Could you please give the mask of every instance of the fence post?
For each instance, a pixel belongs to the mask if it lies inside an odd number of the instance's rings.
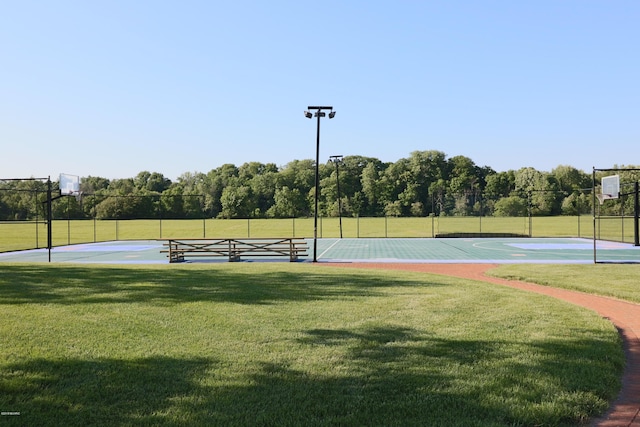
[[[435,231],[434,227],[435,221],[435,216],[432,212],[431,217],[431,230],[432,238],[435,238]]]
[[[624,230],[624,203],[625,202],[621,203],[621,240],[624,244],[625,241]]]
[[[385,238],[389,237],[388,236],[388,229],[387,218],[386,214],[384,218],[385,220]]]
[[[66,244],[70,245],[71,243],[70,234],[71,236],[71,231],[70,212],[70,197],[67,197],[67,239],[68,243]]]
[[[634,188],[634,229],[634,246],[640,246],[640,236],[639,223],[638,225],[639,220],[640,212],[639,214],[640,208],[640,197],[639,193],[640,183],[636,180]]]
[[[47,180],[47,239],[48,257],[48,261],[51,262],[51,251],[53,243],[52,242],[52,223],[53,225],[52,218],[52,186],[50,176]]]

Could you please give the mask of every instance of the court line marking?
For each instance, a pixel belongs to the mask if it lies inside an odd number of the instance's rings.
[[[336,245],[341,241],[341,239],[337,239],[326,249],[318,256],[321,257],[329,251]]]

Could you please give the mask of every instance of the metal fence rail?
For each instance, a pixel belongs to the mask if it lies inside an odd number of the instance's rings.
[[[52,221],[52,236],[53,246],[119,240],[146,240],[180,238],[250,238],[279,236],[283,237],[306,238],[313,236],[313,218],[260,219],[160,219],[110,220],[94,220],[56,219]],[[583,215],[578,216],[530,217],[382,217],[342,218],[342,234],[344,238],[430,238],[449,233],[471,233],[489,236],[493,233],[507,233],[537,237],[574,237],[593,238],[593,216]],[[47,223],[43,221],[0,221],[0,252],[47,247]],[[596,239],[624,242],[633,242],[634,234],[633,216],[606,216],[596,218]],[[319,217],[318,237],[335,238],[340,236],[340,223],[337,217]]]

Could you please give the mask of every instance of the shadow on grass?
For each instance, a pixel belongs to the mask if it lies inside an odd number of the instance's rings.
[[[576,425],[605,408],[607,403],[576,378],[576,374],[592,377],[595,382],[606,381],[610,367],[603,368],[601,360],[574,355],[592,354],[594,348],[603,347],[597,340],[572,340],[527,344],[521,343],[523,351],[545,355],[529,363],[501,361],[505,356],[503,348],[511,343],[433,338],[412,329],[389,326],[356,331],[340,330],[311,330],[301,340],[305,346],[344,346],[345,356],[342,360],[328,361],[322,370],[296,369],[289,363],[254,361],[249,370],[225,370],[223,364],[213,359],[155,357],[131,360],[33,360],[5,366],[0,375],[0,406],[3,410],[21,412],[19,417],[2,419],[9,425],[13,422],[23,425],[157,425],[168,426],[191,425],[331,425],[352,426],[375,425],[495,426],[506,425]],[[614,349],[599,349],[603,354]]]
[[[0,304],[46,303],[51,304],[126,303],[144,302],[150,304],[168,304],[186,302],[207,301],[230,302],[242,304],[269,304],[280,301],[301,301],[336,298],[367,296],[377,296],[379,288],[399,285],[442,286],[435,282],[403,280],[371,274],[367,275],[343,271],[331,273],[327,272],[317,273],[311,269],[286,271],[270,269],[263,271],[255,269],[248,272],[223,268],[198,269],[180,268],[145,268],[139,269],[95,266],[87,267],[68,267],[32,265],[1,265],[0,270]]]
[[[571,426],[580,425],[604,412],[620,387],[620,378],[624,365],[624,356],[619,347],[599,335],[600,331],[590,331],[591,339],[560,339],[526,342],[441,339],[410,328],[392,326],[371,328],[363,331],[319,329],[310,330],[298,341],[311,346],[347,346],[353,372],[359,372],[357,387],[352,380],[348,388],[360,398],[364,411],[373,419],[388,419],[381,424],[394,424],[388,414],[396,414],[404,425],[458,425],[462,426],[509,425],[536,425]],[[351,424],[365,424],[366,418],[362,418]]]
[[[19,412],[19,416],[2,419],[20,425],[58,426],[119,425],[127,424],[152,425],[163,419],[163,414],[171,412],[182,399],[192,396],[196,387],[193,379],[202,377],[214,362],[204,359],[179,359],[157,357],[127,361],[107,359],[91,360],[46,360],[38,359],[28,362],[11,365],[4,369],[0,381],[0,399],[3,410]],[[176,422],[164,425],[180,425]]]

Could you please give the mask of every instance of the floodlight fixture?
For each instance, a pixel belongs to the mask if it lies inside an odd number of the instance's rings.
[[[308,111],[304,111],[305,118],[306,117],[310,119],[314,116],[313,115],[312,113]]]
[[[331,111],[328,116],[330,119],[334,118],[336,113],[335,111]]]

